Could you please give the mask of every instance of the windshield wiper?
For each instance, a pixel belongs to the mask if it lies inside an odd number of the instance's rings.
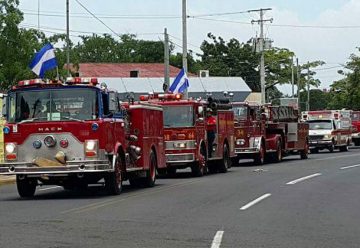
[[[26,123],[30,122],[34,122],[35,120],[46,119],[48,118],[46,117],[40,117],[42,118],[38,117],[36,118],[26,119],[19,122],[18,124]]]
[[[71,117],[65,116],[62,117],[62,118],[75,121],[82,122],[86,122],[83,120]]]

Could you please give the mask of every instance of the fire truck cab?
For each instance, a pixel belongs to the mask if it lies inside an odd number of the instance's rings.
[[[351,142],[351,138],[352,128],[350,114],[350,110],[325,110],[321,111],[306,111],[302,113],[302,119],[309,124],[310,131],[310,148],[311,152],[315,153],[320,150],[327,149],[332,153],[335,149],[339,149],[341,151],[348,151],[348,147]]]
[[[120,106],[116,92],[108,90],[105,83],[98,87],[97,78],[68,78],[65,84],[59,81],[51,82],[45,82],[41,79],[21,81],[8,92],[6,112],[7,123],[4,128],[5,161],[0,164],[0,175],[16,175],[16,179],[18,192],[21,197],[33,197],[37,185],[60,185],[66,189],[83,188],[89,184],[100,183],[103,178],[105,187],[109,194],[120,194],[122,187],[122,181],[128,179],[144,186],[153,186],[155,182],[155,169],[166,168],[163,146],[162,110],[160,107],[130,103],[125,107]]]
[[[184,101],[181,94],[155,94],[140,97],[140,101],[148,101],[162,106],[164,113],[164,133],[167,170],[168,174],[175,174],[177,169],[182,169],[190,167],[194,176],[202,176],[208,172],[226,172],[231,165],[231,157],[234,157],[234,140],[233,113],[230,109],[232,107],[215,100],[206,101],[189,99]]]
[[[308,125],[299,121],[298,113],[293,107],[287,106],[277,106],[265,105],[263,106],[256,104],[236,102],[232,104],[235,115],[235,152],[239,159],[246,158],[252,158],[256,164],[263,164],[266,159],[276,162],[280,162],[284,156],[294,153],[299,153],[302,159],[308,158]]]

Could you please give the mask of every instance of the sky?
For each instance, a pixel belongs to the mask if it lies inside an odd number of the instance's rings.
[[[317,76],[322,82],[321,89],[329,87],[333,81],[342,78],[337,72],[348,61],[350,54],[358,52],[357,48],[360,44],[360,26],[358,22],[360,14],[360,0],[227,0],[187,0],[187,15],[192,16],[207,14],[235,12],[246,12],[240,14],[212,16],[188,19],[188,48],[199,54],[201,44],[209,32],[228,40],[232,38],[245,42],[259,34],[259,26],[250,24],[251,20],[259,19],[258,13],[247,13],[246,10],[262,8],[273,8],[265,13],[265,19],[273,18],[273,23],[265,26],[265,35],[273,41],[273,46],[287,48],[294,51],[300,62],[304,64],[308,61],[321,60],[327,63],[317,70]],[[181,49],[182,26],[181,21],[181,0],[95,0],[70,0],[70,30],[74,31],[104,33],[112,33],[109,29],[97,20],[89,15],[79,2],[98,17],[117,34],[130,33],[137,34],[139,39],[162,40],[164,27],[168,29],[171,41],[178,45],[177,49]],[[25,13],[25,19],[21,26],[38,28],[38,18],[37,13],[39,4],[41,13],[39,21],[42,31],[59,32],[65,32],[65,0],[20,0],[20,9]],[[85,33],[71,32],[71,39],[78,40],[77,36]],[[291,85],[281,87],[282,92],[290,93]],[[144,19],[144,15],[153,17]]]

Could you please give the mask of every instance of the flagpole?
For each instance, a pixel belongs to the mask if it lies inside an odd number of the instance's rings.
[[[187,58],[188,54],[187,47],[187,11],[186,0],[182,0],[182,19],[183,37],[183,68],[186,75],[188,72],[188,65]],[[187,99],[188,97],[188,92],[187,88],[184,92],[184,98]]]
[[[66,0],[66,43],[67,43],[66,48],[66,52],[67,70],[67,75],[70,76],[70,49],[69,28],[69,0]]]

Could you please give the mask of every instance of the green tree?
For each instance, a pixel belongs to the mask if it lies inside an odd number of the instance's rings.
[[[345,77],[342,79],[334,82],[331,86],[331,96],[329,104],[329,108],[337,109],[348,108],[346,109],[360,110],[360,100],[359,102],[360,96],[360,56],[355,54],[351,54],[349,63],[348,61],[345,67],[347,70],[347,72],[340,71],[339,73]],[[359,47],[358,50],[360,51]]]

